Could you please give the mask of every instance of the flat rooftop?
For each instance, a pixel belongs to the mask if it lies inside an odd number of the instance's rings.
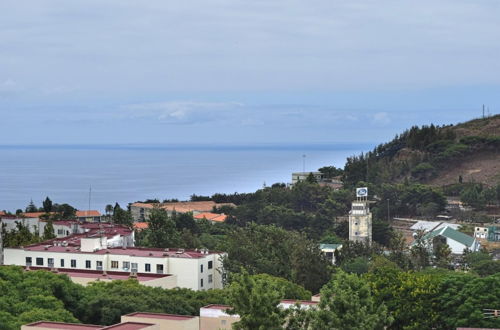
[[[212,305],[208,305],[201,308],[206,309],[211,309],[224,310],[229,309],[232,307],[228,305],[216,304],[210,304]]]
[[[157,313],[137,312],[129,314],[123,316],[135,317],[148,318],[155,319],[176,320],[191,320],[197,317],[196,316],[186,315],[167,314]]]
[[[102,326],[96,325],[80,324],[68,323],[56,322],[42,321],[38,321],[40,322],[36,322],[25,325],[25,327],[40,327],[53,329],[70,330],[89,330],[102,329]]]
[[[192,259],[201,258],[211,254],[217,254],[220,252],[209,252],[205,254],[200,251],[192,250],[169,249],[168,251],[163,249],[132,247],[122,248],[120,247],[103,249],[92,252],[82,252],[79,245],[61,246],[52,245],[45,242],[43,243],[35,244],[25,247],[24,250],[29,251],[37,251],[46,252],[63,253],[94,254],[101,255],[106,254],[123,255],[143,257],[162,258],[168,257],[177,258],[188,258]]]
[[[114,325],[112,325],[107,327],[103,327],[102,330],[110,329],[117,330],[138,330],[150,327],[156,325],[154,324],[147,323],[131,322],[123,322],[125,323],[121,323]]]
[[[281,300],[280,303],[285,304],[293,304],[297,303],[303,305],[316,305],[319,303],[315,301],[300,300],[286,299],[285,300]]]

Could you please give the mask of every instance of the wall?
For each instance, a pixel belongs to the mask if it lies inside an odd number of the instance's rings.
[[[122,315],[121,318],[121,322],[129,322],[152,323],[157,324],[161,330],[168,330],[172,329],[179,330],[199,330],[199,317],[194,317],[190,319],[176,320],[172,320],[163,318],[143,317],[132,316]]]

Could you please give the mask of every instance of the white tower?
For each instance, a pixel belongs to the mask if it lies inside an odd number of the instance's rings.
[[[361,188],[356,188],[356,201],[352,201],[352,208],[349,214],[349,240],[359,242],[366,242],[371,245],[372,239],[372,215],[369,210],[368,193],[368,189],[365,187]]]

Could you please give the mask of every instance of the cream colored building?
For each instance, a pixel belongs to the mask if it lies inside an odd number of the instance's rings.
[[[169,279],[158,280],[161,287],[174,287],[187,288],[195,290],[204,290],[222,288],[223,284],[222,257],[226,254],[204,250],[162,249],[131,247],[108,247],[107,237],[84,237],[76,234],[77,240],[55,240],[18,248],[4,248],[4,264],[29,267],[44,268],[50,270],[60,270],[61,272],[88,271],[107,273],[123,273],[129,276],[143,277],[149,274],[160,274],[171,275]],[[84,284],[96,279],[87,279],[75,273],[75,281]]]
[[[213,304],[200,308],[200,317],[199,330],[220,330],[232,329],[232,324],[238,322],[240,319],[239,315],[231,315],[226,312],[232,306],[225,305],[221,305]]]
[[[68,323],[54,322],[45,321],[36,322],[22,326],[21,330],[85,330],[94,330],[98,329],[103,330],[162,330],[159,325],[151,323],[129,322],[121,323],[109,326],[102,326],[79,324]]]
[[[371,244],[372,240],[372,215],[369,209],[369,202],[365,200],[352,201],[352,207],[349,213],[349,240],[357,242],[366,242]]]
[[[145,313],[137,312],[132,314],[123,315],[121,318],[121,322],[135,322],[152,323],[158,325],[160,330],[166,330],[170,329],[181,330],[199,330],[199,317],[195,316],[183,315],[166,314],[152,313]]]

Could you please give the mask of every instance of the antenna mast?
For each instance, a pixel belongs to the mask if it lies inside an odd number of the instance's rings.
[[[89,187],[89,196],[88,207],[88,211],[90,211],[91,207],[91,191],[92,193],[91,184]],[[90,212],[89,213],[90,215]]]

